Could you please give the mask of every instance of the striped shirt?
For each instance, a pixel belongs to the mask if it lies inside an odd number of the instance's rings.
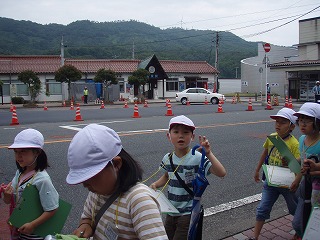
[[[162,240],[168,239],[164,228],[159,209],[158,203],[154,198],[149,188],[145,184],[138,183],[115,200],[102,216],[96,228],[93,238],[95,240],[103,240],[107,239],[105,230],[106,231],[108,227],[116,224],[116,214],[118,221],[118,240],[125,239],[139,239],[143,240],[147,239]],[[104,196],[89,192],[81,218],[87,218],[92,219],[110,196]]]
[[[175,216],[191,214],[193,198],[181,185],[177,179],[171,166],[168,153],[164,157],[162,161],[161,166],[168,174],[170,179],[169,183],[168,192],[168,198],[175,207],[179,210],[180,214],[169,214]],[[202,154],[195,150],[195,155],[192,154],[190,150],[186,155],[179,159],[174,153],[172,157],[173,164],[175,168],[179,166],[176,172],[178,173],[181,178],[187,185],[192,191],[192,181],[195,177],[198,171],[201,160]],[[212,164],[206,157],[204,166],[206,175],[207,175],[211,172],[209,170]]]

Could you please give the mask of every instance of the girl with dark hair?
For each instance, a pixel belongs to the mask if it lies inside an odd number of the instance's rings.
[[[98,239],[152,239],[159,240],[168,239],[163,224],[157,202],[153,196],[152,190],[147,186],[141,183],[142,175],[142,171],[139,165],[123,148],[118,134],[113,130],[105,126],[94,124],[90,124],[78,132],[71,141],[68,151],[68,164],[70,169],[66,180],[68,184],[81,184],[90,191],[86,200],[80,222],[78,227],[73,233],[79,237]]]
[[[18,169],[12,181],[6,187],[4,191],[4,202],[12,205],[12,209],[20,200],[23,192],[29,184],[35,185],[39,192],[40,201],[44,212],[37,218],[31,222],[27,222],[17,229],[13,227],[11,232],[12,234],[11,239],[44,239],[33,234],[34,230],[49,219],[54,215],[59,206],[59,196],[51,181],[50,177],[45,169],[49,166],[48,163],[47,156],[43,149],[44,141],[43,135],[38,131],[34,129],[26,129],[17,134],[12,145],[7,148],[13,149],[15,154],[15,158]]]

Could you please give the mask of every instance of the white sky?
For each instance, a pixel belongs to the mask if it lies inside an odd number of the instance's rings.
[[[218,1],[212,0],[163,0],[159,1],[149,0],[115,0],[117,1],[106,0],[2,0],[0,6],[0,16],[10,18],[17,20],[27,20],[42,24],[56,23],[65,25],[78,20],[88,20],[100,22],[105,22],[121,20],[135,20],[162,28],[180,27],[187,29],[230,31],[236,35],[248,41],[262,41],[277,45],[288,46],[299,43],[299,39],[298,20],[316,17],[320,17],[320,0],[222,0]],[[316,8],[318,8],[310,13],[299,18],[301,16]],[[257,34],[266,31],[266,33]],[[284,26],[276,28],[284,24]]]

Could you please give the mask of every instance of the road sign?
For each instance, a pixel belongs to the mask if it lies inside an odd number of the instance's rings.
[[[265,43],[263,46],[263,47],[265,51],[265,52],[269,52],[271,49],[271,47],[269,43]]]

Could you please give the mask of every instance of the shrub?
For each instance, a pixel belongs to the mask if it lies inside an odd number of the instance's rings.
[[[15,104],[23,104],[25,102],[23,97],[12,97],[12,103]]]

